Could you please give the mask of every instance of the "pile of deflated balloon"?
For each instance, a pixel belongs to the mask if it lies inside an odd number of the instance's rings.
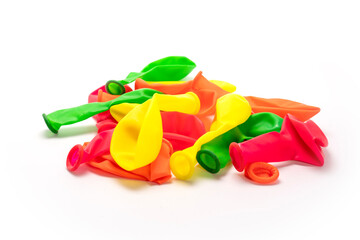
[[[268,162],[299,161],[320,167],[325,163],[322,148],[328,145],[327,139],[321,130],[310,118],[319,112],[319,108],[284,99],[274,98],[269,99],[251,96],[244,96],[234,93],[236,87],[226,82],[214,80],[207,80],[200,71],[193,80],[182,81],[196,66],[189,58],[177,56],[171,56],[150,63],[140,72],[132,72],[123,80],[111,80],[90,94],[87,104],[43,115],[46,125],[53,133],[57,133],[61,126],[76,123],[91,117],[96,121],[98,133],[91,141],[76,145],[69,151],[66,162],[67,169],[73,173],[83,164],[102,172],[109,173],[115,176],[132,179],[154,182],[160,184],[168,182],[173,175],[179,179],[186,180],[191,178],[198,163],[204,171],[216,174],[231,163],[237,171],[243,172],[246,177],[259,184],[274,183],[279,176],[279,170]],[[128,84],[135,82],[133,90]]]

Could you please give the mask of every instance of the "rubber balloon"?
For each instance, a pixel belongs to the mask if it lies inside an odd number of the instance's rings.
[[[98,128],[98,133],[103,132],[101,131],[109,130],[115,128],[118,122],[112,118],[111,119],[107,119],[99,122],[96,124],[97,130]]]
[[[226,91],[231,93],[236,91],[236,86],[235,86],[232,84],[224,81],[216,80],[210,80],[208,81],[216,85],[222,89]],[[168,84],[166,85],[173,84],[182,84],[187,85],[184,83],[191,82],[191,81],[165,81],[163,82],[146,82],[149,84]]]
[[[149,88],[157,90],[162,92],[166,94],[180,94],[188,92],[193,92],[198,95],[201,104],[198,116],[203,116],[210,115],[215,113],[215,108],[216,102],[218,98],[229,93],[229,92],[225,91],[213,83],[209,82],[202,74],[200,71],[193,80],[180,83],[181,84],[172,84],[148,83],[141,79],[137,79],[135,83],[135,89]]]
[[[116,164],[110,154],[110,145],[113,129],[100,132],[93,138],[91,142],[75,145],[70,151],[67,158],[67,169],[72,172],[77,170],[81,164],[86,163],[104,172],[110,173],[118,176],[133,179],[155,182],[161,184],[167,181],[171,178],[171,174],[169,164],[169,159],[173,151],[171,145],[167,140],[163,139],[160,151],[157,157],[151,164],[130,172],[123,169]]]
[[[162,122],[160,112],[160,110],[167,111],[177,111],[191,114],[195,114],[199,109],[200,104],[197,95],[193,93],[185,93],[187,94],[175,95],[166,95],[154,94],[153,98],[138,106],[133,109],[125,116],[121,120],[115,128],[110,147],[110,151],[112,156],[118,165],[126,170],[131,171],[144,166],[152,162],[156,157],[160,149],[161,143],[163,136]]]
[[[125,90],[124,85],[130,83],[134,81],[138,78],[141,78],[146,81],[173,81],[180,80],[187,76],[197,65],[189,59],[185,57],[181,56],[171,56],[164,58],[160,59],[149,64],[140,72],[132,72],[123,80],[111,80],[106,83],[106,90],[110,93],[116,95],[122,94]]]
[[[198,163],[206,170],[211,173],[217,173],[222,168],[223,168],[231,161],[229,151],[229,145],[233,142],[237,142],[237,143],[252,139],[257,136],[273,131],[280,132],[283,120],[283,119],[275,114],[271,113],[267,113],[257,113],[250,116],[247,121],[241,124],[208,142],[202,145],[196,156]]]
[[[274,166],[270,164],[263,162],[256,162],[249,164],[245,169],[245,176],[255,182],[261,184],[269,184],[275,182],[278,178],[279,177],[279,173],[278,169]]]
[[[185,180],[191,177],[193,173],[196,163],[196,154],[202,145],[210,141],[216,137],[228,131],[238,125],[246,121],[249,117],[251,113],[251,108],[249,104],[246,99],[239,95],[235,94],[228,94],[219,98],[216,105],[216,109],[215,120],[212,124],[209,132],[206,133],[199,138],[192,147],[176,152],[171,156],[170,161],[170,166],[173,173],[177,178]]]
[[[56,111],[47,115],[43,113],[43,117],[47,126],[53,133],[57,133],[61,126],[76,123],[84,120],[99,113],[109,110],[111,106],[118,104],[127,102],[130,103],[142,103],[151,98],[156,93],[161,93],[157,91],[150,89],[141,89],[124,94],[113,100],[105,102],[95,102],[87,104],[82,105],[77,107],[66,109]]]
[[[187,114],[178,112],[161,112],[163,132],[163,138],[167,139],[172,145],[175,152],[190,147],[195,143],[197,139],[205,133],[205,128],[202,122],[199,118],[194,115]]]
[[[111,137],[113,133],[113,129],[105,131],[99,133],[94,137],[90,143],[86,144],[85,148],[80,144],[74,146],[70,151],[67,157],[66,166],[69,171],[74,171],[82,164],[90,161],[100,156],[110,153],[109,147],[110,145]]]
[[[88,162],[88,166],[89,165],[100,170],[100,171],[109,173],[120,177],[139,180],[154,182],[154,183],[161,184],[168,182],[169,179],[171,179],[171,173],[169,163],[169,159],[171,155],[173,150],[171,144],[167,140],[163,139],[160,151],[158,155],[154,161],[148,165],[132,171],[127,171],[123,169],[119,166],[117,164],[110,155],[105,155],[97,158],[93,161]]]
[[[88,103],[95,102],[102,102],[110,100],[111,99],[106,99],[108,98],[103,96],[105,95],[107,96],[111,94],[106,93],[105,85],[102,86],[91,93],[88,98]],[[106,112],[102,112],[91,117],[98,123],[105,120],[112,119],[113,121],[113,118],[111,116],[109,111],[104,111]],[[127,85],[123,86],[125,87],[126,92],[128,92],[132,91],[131,87],[130,87]],[[121,95],[112,95],[110,95],[115,97],[113,98],[115,98]]]
[[[264,98],[250,96],[245,97],[250,104],[254,113],[263,112],[270,112],[274,113],[283,118],[289,113],[294,116],[301,121],[306,121],[315,115],[320,112],[320,108],[303,104],[301,103],[289,100],[276,98],[272,98],[268,99]]]
[[[324,163],[324,158],[321,147],[326,147],[328,144],[327,138],[318,126],[313,121],[309,120],[304,123],[300,121],[288,113],[285,117],[280,133],[276,132],[271,132],[241,143],[232,143],[229,148],[230,154],[234,167],[241,172],[249,164],[255,162],[278,162],[290,160],[299,161],[318,166],[322,166]]]

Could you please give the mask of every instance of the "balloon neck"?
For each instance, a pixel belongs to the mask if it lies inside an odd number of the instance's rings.
[[[83,146],[79,144],[77,144],[71,149],[67,157],[67,160],[66,165],[68,170],[71,171],[71,172],[76,170],[80,165],[83,162],[84,150]]]
[[[107,92],[113,95],[120,95],[124,93],[125,93],[125,88],[123,84],[122,84],[118,81],[114,80],[110,80],[105,84],[106,90]]]
[[[49,130],[54,133],[57,134],[59,129],[60,129],[60,125],[57,124],[51,121],[45,113],[42,115],[45,122]]]

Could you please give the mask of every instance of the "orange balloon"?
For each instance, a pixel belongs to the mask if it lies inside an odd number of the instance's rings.
[[[244,96],[249,103],[252,109],[253,113],[264,112],[270,112],[275,114],[283,118],[289,113],[294,116],[298,119],[303,122],[308,120],[315,115],[320,112],[320,108],[303,104],[301,103],[289,100],[276,98],[263,98],[251,96]]]
[[[169,163],[170,156],[171,156],[173,151],[171,143],[165,139],[163,139],[161,149],[157,157],[153,162],[148,165],[138,169],[131,171],[127,171],[120,167],[109,154],[99,157],[94,160],[87,163],[88,165],[104,172],[112,174],[120,177],[139,180],[154,182],[160,184],[167,182],[171,177],[171,173]]]
[[[100,89],[99,88],[98,95],[98,102],[106,102],[114,99],[120,96],[121,95],[113,95],[103,91]]]
[[[152,83],[147,82],[141,79],[137,79],[135,83],[135,89],[145,88],[149,88],[154,89],[166,94],[183,94],[190,91],[195,93],[199,97],[201,105],[200,110],[197,116],[202,117],[211,115],[215,113],[215,108],[217,99],[224,95],[229,93],[221,88],[215,84],[209,81],[203,76],[201,70],[193,80],[188,81],[184,81],[183,83],[170,84]]]

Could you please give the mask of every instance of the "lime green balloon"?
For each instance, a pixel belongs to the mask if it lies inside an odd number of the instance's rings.
[[[61,126],[68,125],[82,121],[91,117],[99,113],[109,110],[111,106],[116,105],[122,103],[142,103],[151,98],[156,93],[162,93],[152,89],[144,89],[146,88],[126,93],[110,101],[104,102],[95,102],[86,104],[76,107],[56,111],[47,115],[43,113],[43,117],[47,126],[53,133],[57,133]]]
[[[229,146],[233,141],[238,143],[247,140],[249,140],[257,136],[273,131],[280,132],[283,119],[275,114],[266,112],[257,113],[250,116],[247,121],[243,123],[223,134],[217,137],[211,141],[207,143],[202,145],[201,150],[199,150],[196,157],[199,164],[206,170],[211,173],[217,173],[220,169],[225,167],[230,161]]]
[[[138,78],[140,78],[146,81],[177,81],[182,79],[188,75],[197,65],[192,61],[186,57],[180,56],[171,56],[164,58],[160,59],[149,64],[140,72],[132,72],[123,80],[111,80],[106,83],[106,90],[110,93],[116,95],[122,95],[125,91],[124,85],[128,84],[134,81]]]

